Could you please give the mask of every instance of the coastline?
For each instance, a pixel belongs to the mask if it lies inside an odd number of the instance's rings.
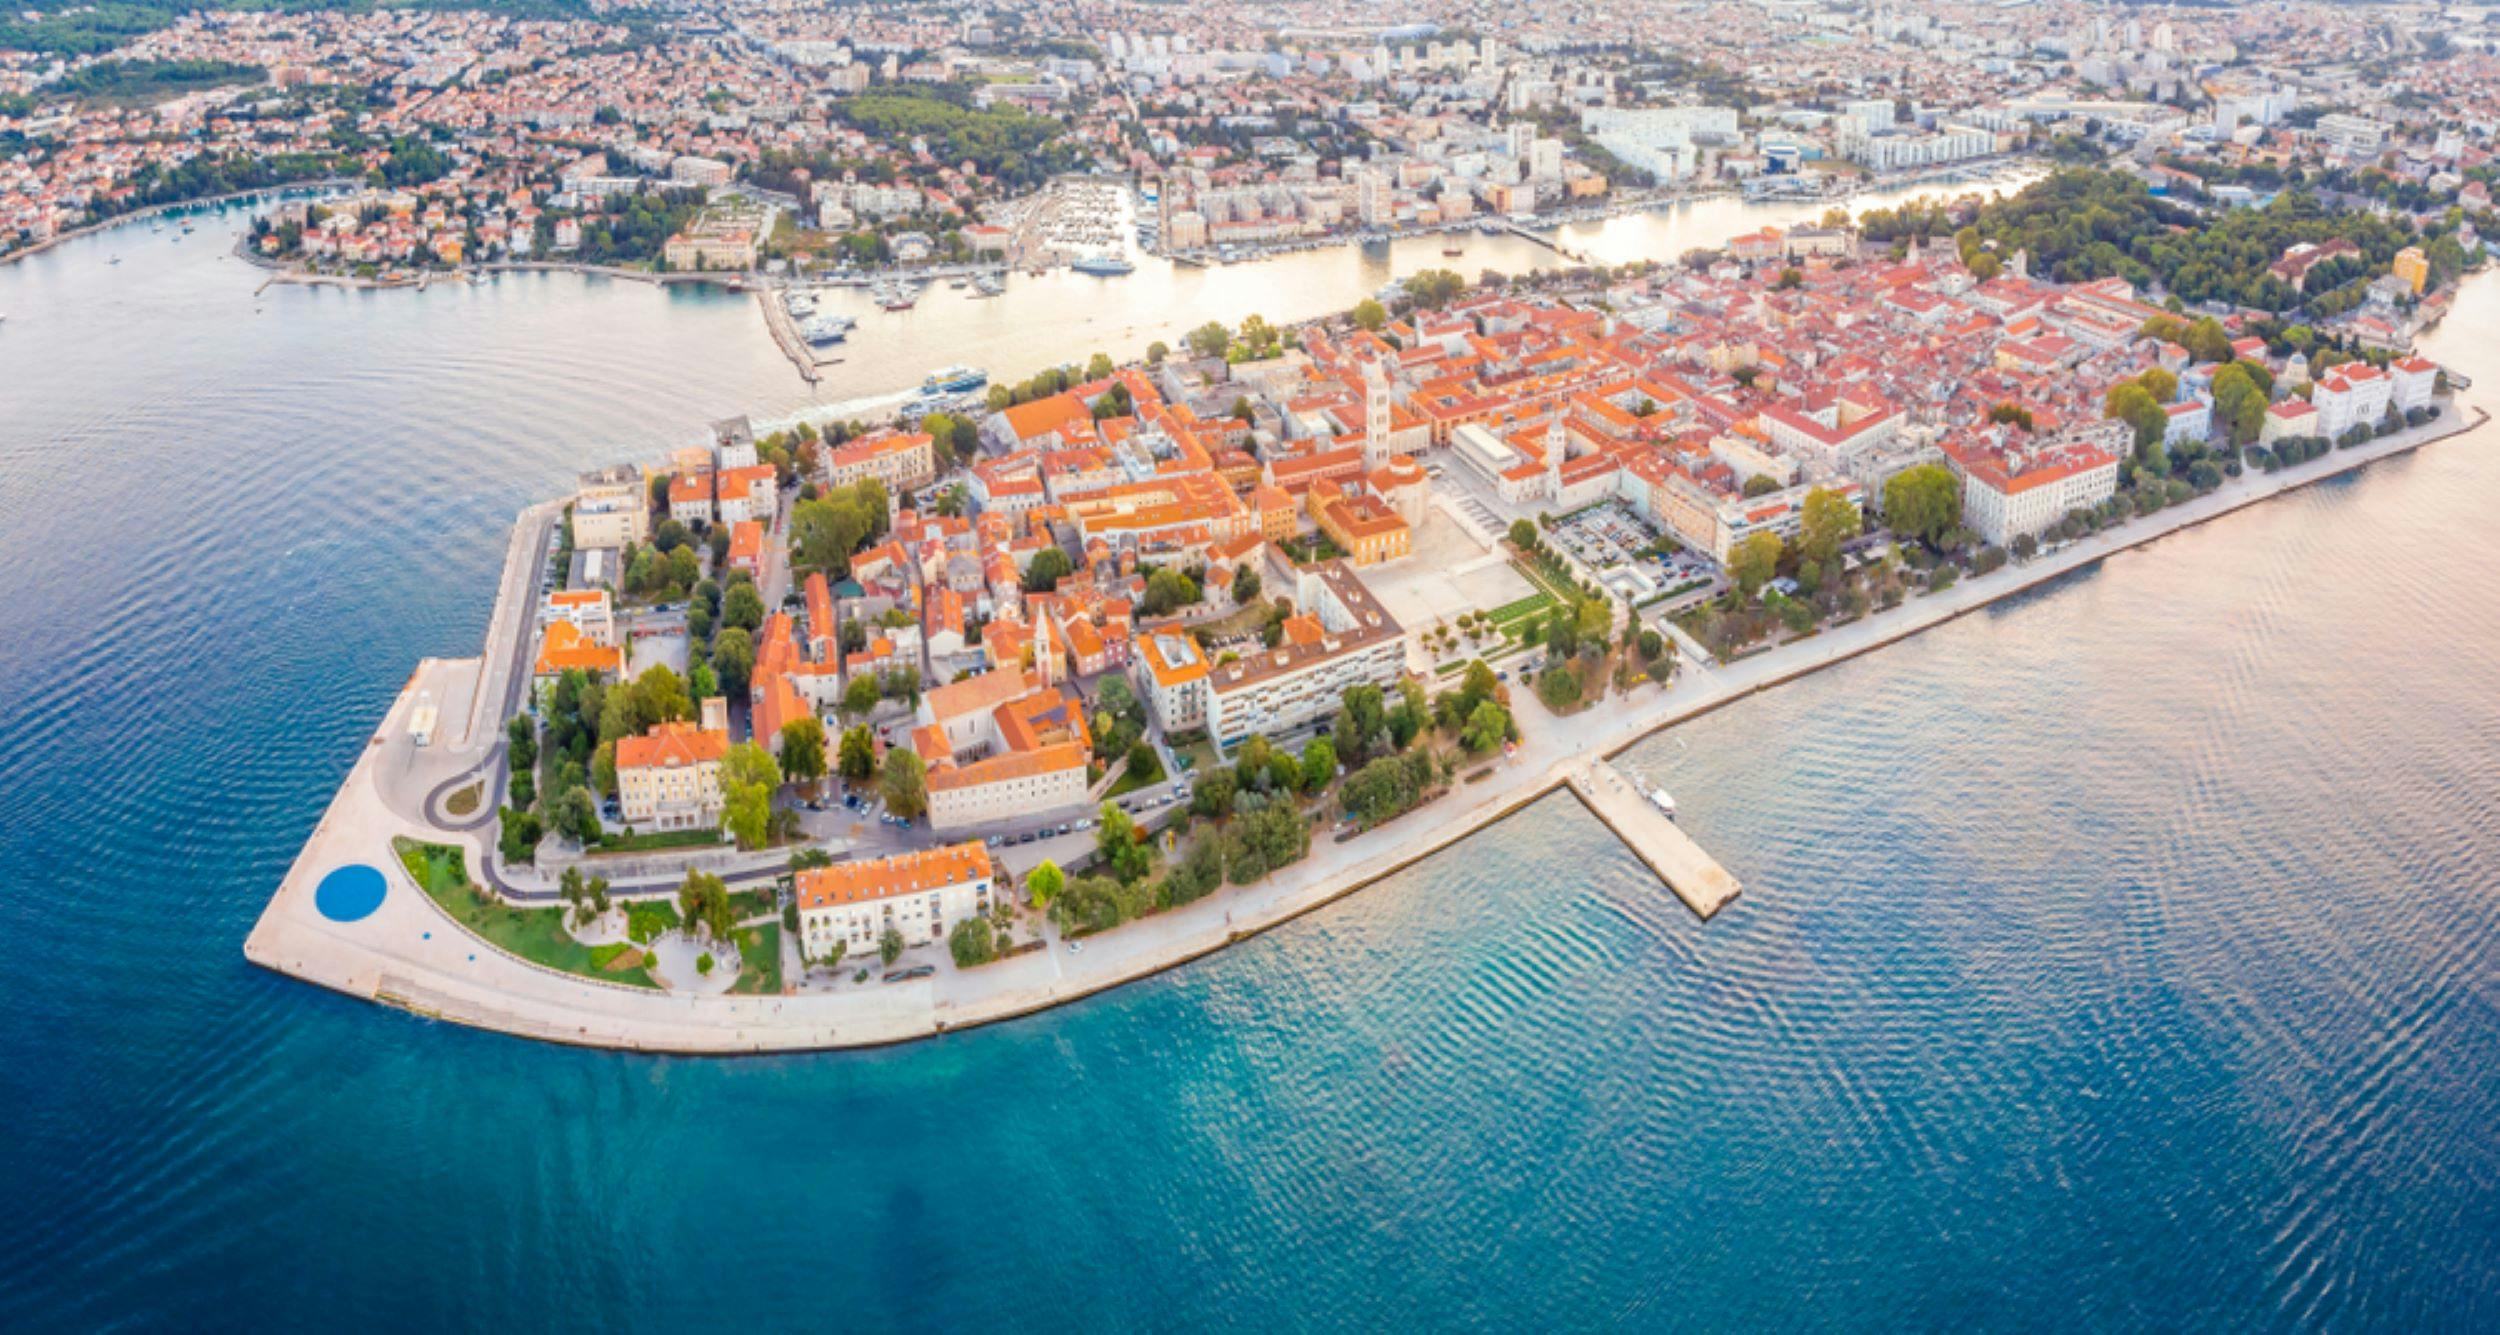
[[[301,191],[316,194],[352,187],[357,182],[350,178],[324,178],[315,180],[278,185],[154,205],[64,231],[22,249],[0,254],[0,265],[14,264],[79,239],[109,232],[126,225],[164,216],[179,210],[214,208],[263,197]]]
[[[1342,844],[1317,843],[1305,860],[1268,878],[1088,939],[1083,956],[1052,950],[896,986],[798,996],[685,997],[564,974],[501,953],[454,925],[407,876],[389,847],[393,835],[439,840],[451,833],[478,856],[477,836],[443,831],[391,804],[382,771],[387,759],[412,768],[420,759],[388,744],[417,702],[418,682],[457,664],[421,664],[352,768],[245,943],[246,958],[274,971],[433,1018],[569,1045],[654,1053],[733,1055],[887,1046],[1032,1014],[1178,967],[1313,911],[1436,854],[1555,792],[1572,766],[1619,754],[1659,731],[1915,635],[2167,535],[2487,424],[2490,414],[2450,398],[2440,420],[2271,474],[2248,473],[2203,496],[2078,541],[2056,554],[1962,581],[1952,588],[1725,666],[1688,665],[1668,689],[1611,699],[1570,718],[1552,718],[1522,695],[1528,743],[1483,780]],[[314,906],[314,883],[333,869],[358,861],[379,867],[393,892],[369,917],[330,922]]]

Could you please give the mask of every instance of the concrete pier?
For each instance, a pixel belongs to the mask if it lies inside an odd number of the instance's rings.
[[[777,345],[805,381],[812,385],[820,381],[819,361],[787,311],[786,307],[772,288],[757,290],[756,296],[767,327]]]
[[[1707,853],[1658,808],[1640,788],[1609,763],[1599,760],[1571,765],[1565,777],[1570,789],[1642,859],[1695,914],[1706,921],[1737,896],[1741,888],[1738,880]]]

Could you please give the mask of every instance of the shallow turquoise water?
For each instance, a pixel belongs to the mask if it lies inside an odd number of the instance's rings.
[[[0,774],[1,1181],[0,1323],[12,1329],[145,1325],[1069,1328],[1863,1326],[2492,1328],[2500,1305],[2500,701],[2493,690],[2500,440],[2487,433],[2223,521],[1643,744],[1629,762],[1675,791],[1689,826],[1748,882],[1746,898],[1701,928],[1574,804],[1552,800],[1392,881],[1216,959],[1041,1017],[899,1050],[710,1063],[570,1052],[427,1023],[252,970],[240,942],[358,745],[417,657],[474,650],[511,513],[585,463],[646,451],[727,411],[799,398],[745,304],[561,280],[389,299],[273,291],[255,319],[232,263],[126,236],[109,273],[93,243],[0,274]],[[2483,279],[2439,350],[2500,385],[2500,280]]]

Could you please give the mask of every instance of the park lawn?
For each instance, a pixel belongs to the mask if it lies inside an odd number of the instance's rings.
[[[742,974],[732,988],[732,994],[777,995],[782,992],[781,925],[776,922],[741,928],[734,933],[743,966]]]
[[[472,784],[455,792],[445,800],[444,807],[448,814],[457,817],[464,817],[475,813],[479,807],[482,795],[482,784]]]
[[[598,952],[577,942],[562,926],[563,908],[525,909],[509,905],[468,881],[463,853],[457,848],[396,838],[393,843],[409,873],[451,918],[486,943],[524,960],[565,973],[645,987],[655,986],[643,969],[611,973],[604,966],[616,958],[613,951],[603,960]]]
[[[675,848],[719,845],[722,841],[719,831],[711,829],[643,833],[627,836],[603,833],[597,850],[599,854],[634,852]]]
[[[1164,777],[1159,755],[1145,773],[1141,774],[1135,766],[1129,766],[1107,792],[1106,799],[1115,799],[1135,790],[1161,782]]]
[[[733,892],[728,896],[732,922],[743,922],[750,919],[773,913],[777,906],[775,889],[768,887],[761,889]]]
[[[1513,557],[1511,563],[1524,577],[1555,601],[1576,601],[1576,594],[1565,581],[1560,578],[1541,561],[1532,562]]]
[[[628,904],[629,936],[635,941],[645,944],[679,925],[680,917],[674,904],[666,900],[640,900]]]
[[[1201,736],[1187,744],[1173,748],[1181,763],[1182,773],[1187,774],[1202,775],[1210,772],[1221,763],[1220,759],[1212,742]]]
[[[1492,610],[1489,617],[1493,625],[1500,627],[1539,614],[1556,604],[1555,596],[1540,587],[1537,591]]]

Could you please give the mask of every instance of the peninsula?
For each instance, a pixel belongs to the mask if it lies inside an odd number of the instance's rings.
[[[1723,254],[1477,288],[1429,273],[1338,318],[1297,328],[1208,326],[1125,367],[1102,356],[1007,387],[964,367],[938,372],[894,422],[765,428],[736,418],[662,459],[604,470],[519,518],[482,655],[421,663],[358,758],[246,945],[263,966],[422,1014],[551,1041],[692,1054],[840,1048],[903,1041],[1032,1012],[1192,960],[1381,878],[1567,786],[1705,919],[1736,897],[1739,879],[1672,824],[1673,800],[1607,761],[1647,733],[1904,637],[2185,526],[2475,426],[2440,366],[2327,327],[2155,305],[2123,277],[2054,283],[1986,235],[2016,224],[1974,206],[1741,237]],[[2406,237],[2361,233],[2402,283]],[[2106,190],[2084,173],[2033,190]]]

